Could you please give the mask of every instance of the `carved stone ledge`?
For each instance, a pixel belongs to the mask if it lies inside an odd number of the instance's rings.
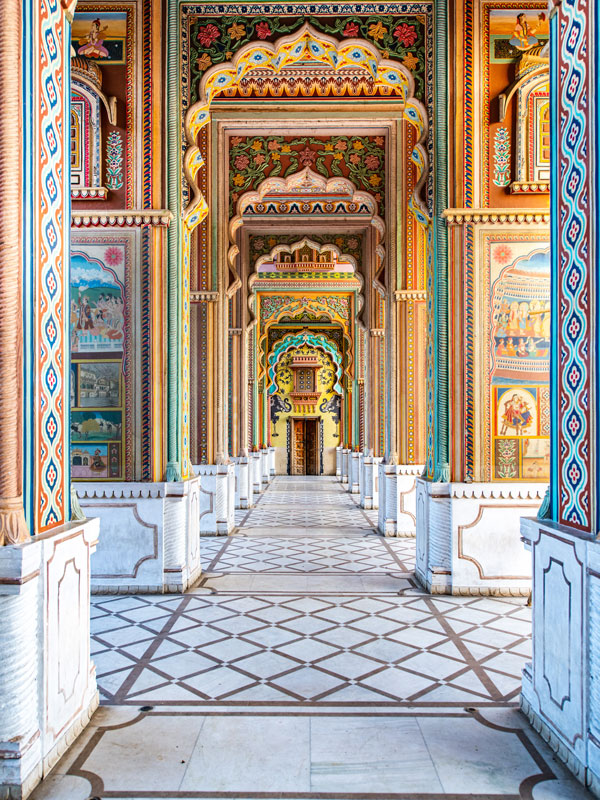
[[[104,487],[101,483],[90,485],[89,483],[73,484],[78,497],[80,501],[133,499],[137,500],[154,499],[165,497],[167,493],[165,483],[154,483],[150,484],[132,483],[125,482],[116,489],[114,483]]]
[[[152,209],[133,209],[131,210],[108,210],[103,212],[77,211],[72,212],[72,226],[77,227],[140,227],[145,225],[169,227],[174,217],[171,211],[167,209],[156,210]]]
[[[385,335],[385,329],[381,328],[377,328],[379,329],[371,329],[369,332],[371,337],[384,337]]]
[[[472,209],[466,208],[453,208],[444,210],[443,215],[448,225],[481,224],[543,224],[550,225],[550,212],[542,209],[529,209],[485,208]]]

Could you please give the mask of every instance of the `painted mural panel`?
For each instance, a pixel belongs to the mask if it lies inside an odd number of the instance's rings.
[[[474,141],[479,137],[482,150],[482,170],[475,169],[476,159],[465,165],[465,196],[468,205],[474,200],[473,191],[481,180],[481,204],[495,207],[522,205],[524,194],[530,207],[548,208],[549,155],[550,135],[548,74],[549,54],[546,47],[549,39],[548,3],[539,2],[501,3],[494,0],[485,0],[481,5],[481,26],[465,25],[466,48],[466,74],[472,84],[468,89],[481,96],[481,119],[472,114],[473,98],[467,97],[467,136]],[[480,70],[477,69],[476,53],[480,53]],[[469,18],[474,4],[468,2]]]
[[[549,477],[549,387],[550,331],[550,270],[548,242],[503,241],[490,243],[490,344],[489,395],[491,411],[492,480],[530,480],[547,481]]]
[[[71,377],[70,392],[71,414],[71,466],[73,479],[92,480],[123,479],[126,474],[127,436],[131,433],[127,425],[127,409],[131,399],[126,387],[126,368],[132,362],[131,339],[133,320],[128,298],[133,296],[131,289],[134,251],[134,234],[105,234],[80,232],[72,235],[70,306]]]
[[[71,31],[71,41],[76,54],[88,58],[101,60],[117,64],[126,64],[127,28],[127,13],[120,11],[79,11],[75,16]]]
[[[549,39],[549,24],[548,15],[545,10],[534,9],[523,6],[513,6],[509,8],[495,8],[490,11],[490,63],[512,63],[525,51],[536,45],[542,45]]]
[[[115,242],[106,247],[102,244],[87,246],[82,250],[73,249],[71,258],[70,336],[72,353],[107,352],[122,352],[124,347],[124,323],[125,319],[124,276],[127,242]]]

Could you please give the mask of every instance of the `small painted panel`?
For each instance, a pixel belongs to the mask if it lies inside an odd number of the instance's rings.
[[[71,31],[71,41],[76,54],[87,58],[119,64],[126,64],[127,18],[127,12],[116,11],[112,12],[104,11],[98,13],[94,11],[78,11],[75,16]]]
[[[495,8],[490,11],[490,63],[512,63],[525,51],[536,45],[541,45],[548,41],[549,35],[549,23],[547,11],[512,6],[508,8]]]

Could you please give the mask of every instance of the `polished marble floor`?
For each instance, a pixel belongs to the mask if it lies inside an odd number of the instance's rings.
[[[550,800],[589,797],[523,720],[517,706],[522,665],[530,658],[530,611],[521,599],[432,597],[422,592],[414,578],[414,539],[387,539],[376,533],[376,512],[364,512],[333,478],[277,478],[250,511],[239,511],[233,536],[202,538],[204,574],[196,587],[182,596],[95,596],[92,611],[92,646],[102,704],[85,733],[34,795],[34,800],[86,800],[90,798],[306,798],[329,800],[413,800],[499,798]]]

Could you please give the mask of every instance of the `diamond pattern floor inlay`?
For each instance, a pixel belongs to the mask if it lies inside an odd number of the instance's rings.
[[[237,529],[230,537],[202,537],[203,575],[195,587],[183,595],[99,596],[92,597],[92,647],[102,706],[81,738],[34,794],[33,800],[86,800],[90,798],[270,798],[340,800],[481,800],[497,798],[540,800],[589,797],[525,722],[517,708],[522,667],[530,658],[530,610],[523,599],[429,596],[421,590],[414,577],[415,539],[386,539],[377,533],[377,511],[365,512],[334,478],[276,478],[252,509],[236,512]]]

